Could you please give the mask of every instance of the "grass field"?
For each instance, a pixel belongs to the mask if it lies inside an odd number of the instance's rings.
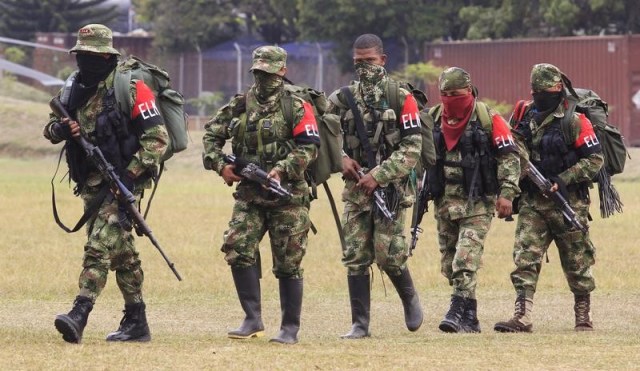
[[[263,313],[268,336],[250,341],[231,341],[225,333],[238,325],[243,317],[228,268],[219,249],[232,206],[231,191],[217,175],[203,171],[199,160],[201,132],[192,133],[193,146],[170,162],[148,219],[155,235],[185,280],[178,282],[150,243],[144,239],[137,239],[145,273],[145,296],[153,341],[146,344],[110,344],[103,340],[107,333],[117,328],[123,303],[112,275],[89,318],[82,345],[65,344],[53,326],[55,314],[68,311],[76,294],[84,239],[82,233],[68,235],[58,228],[52,219],[50,181],[56,165],[58,147],[49,146],[40,136],[41,125],[46,119],[46,106],[0,98],[0,115],[16,111],[25,117],[2,122],[6,133],[0,141],[0,273],[0,369],[394,369],[636,369],[640,361],[640,249],[636,246],[640,228],[640,167],[635,163],[640,151],[634,149],[626,172],[614,181],[625,203],[625,213],[603,220],[594,206],[590,233],[598,251],[594,273],[598,287],[591,297],[596,332],[576,334],[573,330],[573,299],[562,274],[555,245],[549,251],[550,264],[544,263],[534,307],[534,334],[498,334],[491,331],[494,323],[512,316],[514,293],[508,276],[512,268],[511,251],[515,224],[495,219],[485,249],[483,269],[479,273],[478,300],[482,334],[441,334],[436,327],[448,308],[451,290],[440,273],[433,214],[425,215],[425,231],[409,264],[425,310],[425,323],[417,333],[409,333],[404,326],[401,303],[389,280],[375,271],[372,295],[371,339],[350,342],[338,338],[351,327],[345,272],[340,262],[339,242],[326,197],[312,203],[312,219],[320,233],[311,237],[304,263],[306,281],[299,345],[282,347],[267,342],[277,332],[280,319],[277,281],[270,272],[268,242],[263,242]],[[80,204],[65,182],[56,182],[58,204],[65,222],[74,223],[81,214]],[[331,185],[335,195],[340,193],[340,178],[332,179]]]

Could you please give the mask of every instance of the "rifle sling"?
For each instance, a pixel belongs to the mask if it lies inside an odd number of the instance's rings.
[[[346,249],[346,245],[344,235],[341,224],[340,219],[334,198],[329,187],[326,181],[322,183],[328,198],[337,228],[340,241],[343,251],[347,250]]]
[[[348,86],[341,88],[341,92],[347,100],[349,107],[353,114],[357,133],[362,146],[367,155],[367,167],[371,169],[376,166],[375,156],[372,150],[370,141],[367,135],[363,120],[355,102],[354,97],[350,90]]]
[[[108,185],[106,184],[102,187],[98,193],[85,209],[83,214],[74,227],[70,229],[61,221],[57,211],[54,181],[60,166],[61,159],[66,147],[63,147],[60,153],[57,168],[51,180],[52,194],[52,206],[54,219],[58,226],[66,232],[68,233],[72,233],[76,232],[85,225],[87,221],[97,213],[102,203],[105,199],[109,191]]]

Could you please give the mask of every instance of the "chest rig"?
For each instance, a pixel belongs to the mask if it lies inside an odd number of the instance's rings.
[[[286,121],[282,109],[278,109],[265,114],[258,114],[252,110],[251,103],[248,102],[246,110],[233,118],[229,126],[232,137],[232,151],[237,156],[259,165],[268,171],[274,166],[276,162],[284,158],[291,152],[294,147],[292,129]]]
[[[436,164],[428,170],[428,184],[431,194],[434,199],[441,197],[444,193],[446,184],[456,185],[461,183],[464,191],[468,196],[470,201],[481,199],[486,200],[486,196],[494,196],[498,193],[497,168],[496,154],[491,145],[490,133],[486,130],[475,112],[452,152],[460,151],[460,161],[451,160],[447,159],[447,152],[444,138],[441,127],[441,121],[439,116],[434,126],[433,135],[436,151]],[[445,167],[461,168],[461,172],[457,171],[445,172]],[[445,174],[460,174],[460,176],[446,176]]]
[[[378,165],[390,156],[393,151],[397,149],[401,139],[401,134],[398,125],[398,119],[395,111],[391,108],[387,96],[374,104],[364,104],[361,99],[357,100],[357,106],[358,112],[355,112],[351,109],[346,110],[342,115],[341,120],[343,132],[345,133],[344,149],[345,153],[364,167],[371,169]],[[357,121],[356,114],[361,116],[365,132],[368,139],[375,163],[370,164],[369,156],[358,134]]]
[[[113,84],[114,73],[111,73],[104,82],[99,85],[93,96],[89,97],[84,104],[70,110],[71,116],[79,122],[82,130],[91,142],[98,146],[109,163],[114,166],[121,176],[124,176],[126,168],[136,152],[140,149],[139,138],[140,132],[133,127],[130,119],[123,116],[117,104]],[[89,173],[97,171],[91,161],[86,160],[86,154],[79,144],[73,140],[67,140],[65,144],[66,158],[69,168],[70,177],[77,185],[77,191],[81,190],[87,179]],[[61,95],[61,101],[65,106],[74,98],[74,90],[76,86],[75,75],[71,75],[71,82],[66,84]]]

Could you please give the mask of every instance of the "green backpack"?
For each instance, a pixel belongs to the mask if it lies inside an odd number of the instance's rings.
[[[618,129],[608,123],[608,104],[599,97],[594,91],[580,88],[573,88],[566,80],[568,93],[567,98],[568,104],[564,118],[560,123],[566,145],[573,145],[571,126],[574,112],[582,113],[590,120],[597,138],[600,143],[604,159],[604,163],[594,180],[598,185],[601,215],[604,219],[617,212],[622,212],[622,204],[619,194],[611,182],[611,177],[624,171],[626,159],[630,157],[622,135]],[[514,110],[514,118],[520,122],[532,105],[530,101],[518,101]]]
[[[122,112],[128,117],[131,111],[131,104],[129,96],[130,83],[131,79],[142,80],[152,90],[156,98],[156,103],[161,113],[170,138],[169,145],[162,158],[163,162],[172,157],[174,153],[180,152],[186,149],[188,144],[188,129],[187,116],[184,110],[184,99],[181,93],[171,88],[169,74],[161,68],[133,56],[119,63],[117,67],[114,83],[115,96]]]
[[[338,115],[326,113],[328,103],[325,94],[309,87],[300,86],[289,84],[285,84],[285,94],[281,100],[284,119],[292,125],[294,120],[293,105],[293,96],[299,97],[312,105],[318,128],[318,132],[320,137],[320,146],[317,159],[308,166],[307,173],[310,182],[313,186],[321,184],[327,181],[333,173],[338,173],[342,171],[342,139],[340,119]]]
[[[420,163],[417,166],[418,173],[427,168],[434,165],[436,161],[436,155],[433,137],[433,132],[434,122],[428,112],[427,104],[428,100],[425,93],[420,90],[415,88],[409,83],[390,80],[388,86],[387,96],[389,100],[389,105],[395,112],[397,117],[400,117],[402,109],[400,105],[399,88],[401,87],[410,92],[414,97],[418,105],[419,113],[421,124],[422,148]]]

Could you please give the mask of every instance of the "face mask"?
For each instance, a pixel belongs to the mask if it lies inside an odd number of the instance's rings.
[[[382,94],[382,90],[377,86],[386,76],[386,71],[383,66],[362,62],[355,63],[355,70],[360,82],[360,88],[366,101],[376,102]]]
[[[563,96],[562,92],[544,92],[536,92],[532,94],[534,102],[534,105],[538,111],[542,112],[549,111],[556,108],[561,102]]]
[[[259,100],[264,101],[268,99],[273,96],[280,90],[284,83],[282,77],[278,75],[274,74],[267,73],[258,69],[253,71],[255,82],[256,95],[258,96]]]
[[[449,119],[460,120],[466,119],[473,107],[475,97],[470,93],[464,95],[450,96],[440,96],[443,104],[443,115]]]
[[[106,78],[111,71],[117,66],[117,56],[112,54],[109,58],[105,58],[101,55],[96,55],[84,53],[77,53],[76,56],[77,65],[80,72],[80,81],[86,86],[94,85]]]

